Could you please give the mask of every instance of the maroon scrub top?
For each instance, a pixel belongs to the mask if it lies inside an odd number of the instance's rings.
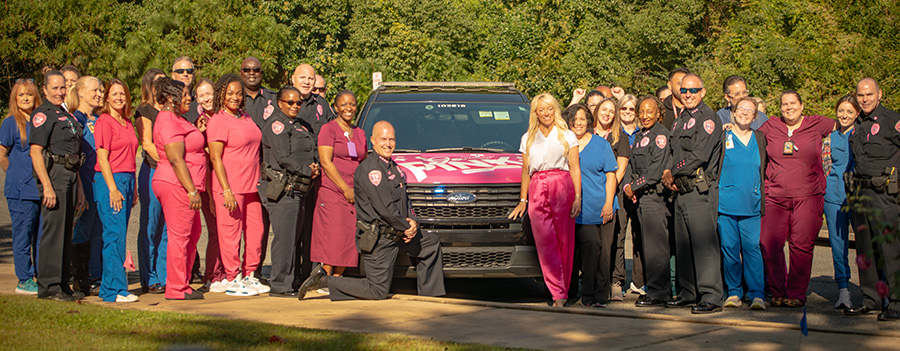
[[[823,138],[829,135],[834,129],[834,120],[820,115],[804,116],[801,126],[788,137],[788,130],[783,118],[779,117],[772,117],[758,129],[766,136],[767,146],[766,151],[768,159],[765,184],[767,196],[786,198],[801,197],[825,194],[826,184],[822,163],[822,146]],[[785,142],[791,140],[795,147],[792,155],[784,154]]]

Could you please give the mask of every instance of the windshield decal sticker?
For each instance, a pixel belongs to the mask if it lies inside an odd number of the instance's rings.
[[[479,111],[479,117],[484,118],[491,118],[493,117],[493,113],[490,111]]]
[[[432,105],[426,105],[425,108],[426,110],[430,110],[429,111],[434,109],[434,106]]]
[[[508,111],[495,111],[494,114],[494,119],[497,120],[510,120],[509,113]]]

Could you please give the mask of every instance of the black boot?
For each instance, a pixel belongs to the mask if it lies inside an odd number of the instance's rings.
[[[89,268],[90,258],[90,242],[84,242],[86,243],[75,244],[73,245],[72,256],[72,273],[74,282],[73,286],[74,290],[81,292],[86,296],[91,295],[91,284]]]

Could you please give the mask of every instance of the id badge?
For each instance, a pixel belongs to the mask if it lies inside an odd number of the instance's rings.
[[[726,149],[733,149],[734,147],[733,139],[733,135],[729,133],[726,138]]]
[[[348,149],[348,153],[350,157],[357,157],[357,151],[355,145],[355,143],[351,141],[348,141],[347,144]]]
[[[792,155],[794,151],[794,144],[793,142],[789,140],[784,143],[783,154],[786,155]]]

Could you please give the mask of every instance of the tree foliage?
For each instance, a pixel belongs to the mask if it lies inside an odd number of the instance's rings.
[[[621,86],[632,93],[649,93],[664,83],[668,70],[683,65],[701,74],[708,89],[707,102],[716,108],[722,101],[721,82],[731,73],[746,76],[752,93],[767,100],[770,114],[776,114],[779,92],[791,88],[803,94],[808,112],[833,116],[833,103],[839,96],[852,91],[857,80],[868,75],[880,80],[887,104],[900,108],[900,61],[896,60],[900,45],[900,2],[877,0],[459,0],[307,0],[148,0],[133,2],[107,0],[7,0],[0,22],[0,74],[8,83],[0,87],[5,97],[16,77],[38,77],[42,67],[70,64],[102,79],[117,77],[127,81],[136,98],[141,73],[154,66],[168,72],[175,56],[193,57],[200,77],[215,78],[238,69],[241,59],[253,55],[261,60],[267,85],[274,88],[288,83],[293,69],[300,63],[310,63],[329,80],[330,90],[352,89],[364,100],[371,88],[371,72],[382,71],[386,81],[426,80],[447,81],[512,81],[529,96],[546,91],[566,101],[573,88],[605,84]]]

